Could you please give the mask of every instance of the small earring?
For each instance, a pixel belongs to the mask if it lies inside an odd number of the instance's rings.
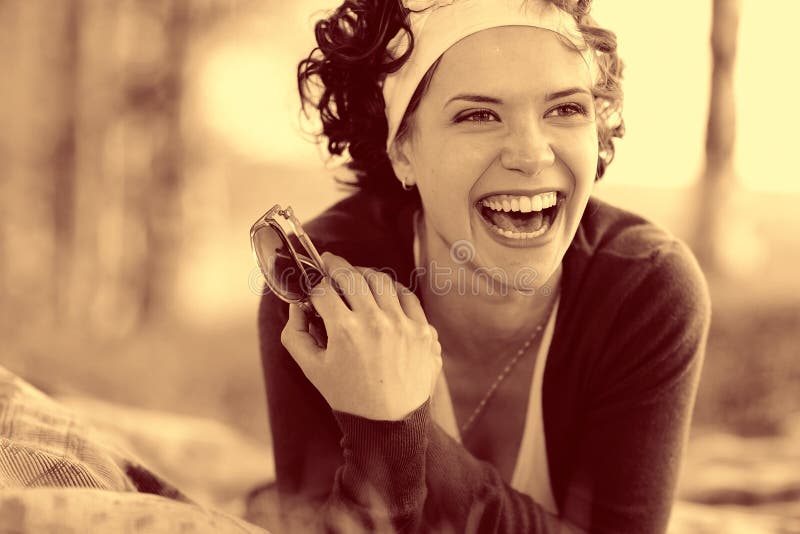
[[[401,179],[402,188],[407,191],[409,191],[413,189],[413,185],[408,185],[406,182],[406,178],[404,175]]]

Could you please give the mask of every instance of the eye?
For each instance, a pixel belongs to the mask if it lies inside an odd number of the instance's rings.
[[[464,122],[489,122],[499,120],[495,113],[487,109],[480,109],[478,110],[469,111],[459,115],[455,118],[455,122],[459,123]]]
[[[554,116],[555,117],[568,117],[577,115],[581,115],[585,116],[588,115],[586,109],[582,105],[575,103],[566,103],[558,106],[549,111],[546,115],[546,117]]]

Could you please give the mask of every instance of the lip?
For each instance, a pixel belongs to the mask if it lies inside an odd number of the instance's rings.
[[[489,223],[480,212],[481,207],[480,202],[476,203],[476,215],[480,220],[485,231],[491,238],[505,246],[516,248],[524,248],[544,246],[554,240],[565,216],[566,206],[566,199],[559,191],[558,198],[558,211],[555,219],[545,234],[534,238],[524,239],[517,239],[511,238],[498,234],[490,228]],[[540,190],[541,192],[552,191],[553,189]],[[491,193],[494,194],[517,194],[515,193]]]

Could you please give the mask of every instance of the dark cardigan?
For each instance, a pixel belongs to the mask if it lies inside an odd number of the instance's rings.
[[[665,531],[696,394],[710,318],[710,303],[705,280],[690,250],[667,232],[642,218],[592,197],[564,260],[560,307],[543,377],[543,415],[551,486],[560,517],[589,532],[638,534]],[[333,412],[280,343],[280,333],[288,318],[288,306],[269,293],[261,299],[259,331],[277,473],[277,488],[285,507],[328,502],[316,510],[326,529],[341,531],[388,529],[402,531],[555,532],[560,522],[526,495],[509,488],[490,464],[478,460],[431,421],[427,402],[402,422],[379,422]],[[419,202],[388,201],[361,191],[337,203],[305,226],[320,251],[329,250],[356,265],[382,268],[407,286],[413,282],[412,215]]]

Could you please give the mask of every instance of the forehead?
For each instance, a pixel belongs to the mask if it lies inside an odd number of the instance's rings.
[[[466,37],[455,44],[444,53],[432,79],[429,92],[441,96],[452,93],[477,91],[503,93],[522,93],[533,96],[568,86],[579,86],[591,89],[591,78],[589,68],[580,54],[554,32],[540,28],[523,26],[506,26],[484,30]]]

